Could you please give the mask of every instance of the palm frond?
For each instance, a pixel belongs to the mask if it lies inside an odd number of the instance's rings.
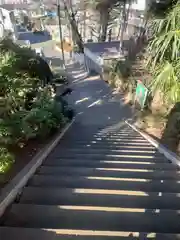
[[[150,54],[147,64],[153,66],[154,68],[156,64],[166,61],[175,61],[179,58],[180,46],[180,4],[177,4],[169,13],[165,18],[166,19],[160,19],[151,21],[150,25],[153,29],[154,39],[149,43],[148,47],[148,51]]]
[[[155,71],[154,79],[151,83],[149,87],[150,88],[152,92],[157,92],[155,91],[160,90],[163,94],[165,99],[171,102],[175,102],[180,101],[180,84],[179,79],[177,76],[177,69],[174,65],[169,62],[166,62],[161,65],[158,66]]]

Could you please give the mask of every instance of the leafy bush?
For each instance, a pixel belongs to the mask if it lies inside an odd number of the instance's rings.
[[[7,118],[6,118],[4,122],[4,127],[1,122],[0,126],[2,130],[2,139],[6,139],[6,143],[17,143],[21,144],[26,141],[33,138],[40,137],[45,137],[50,133],[52,129],[55,129],[61,127],[65,124],[66,120],[62,112],[62,108],[61,103],[57,103],[53,98],[51,89],[48,85],[47,87],[41,90],[32,105],[32,107],[29,111],[23,110],[17,111],[13,113]]]
[[[35,136],[44,136],[49,134],[51,130],[57,128],[61,126],[63,126],[66,121],[65,117],[63,116],[61,103],[57,103],[52,96],[52,90],[48,85],[46,88],[42,89],[42,90],[34,103],[31,110],[26,116],[24,119],[24,122],[29,124],[27,125],[33,129],[33,134],[35,134]]]
[[[10,168],[14,161],[14,158],[12,154],[10,154],[6,148],[0,147],[0,173],[4,173],[5,172]]]
[[[109,75],[110,77],[110,84],[115,86],[121,88],[121,90],[128,90],[130,84],[131,86],[132,84],[132,79],[131,81],[128,79],[131,75],[131,65],[129,61],[127,60],[117,60],[112,63]]]
[[[64,84],[68,83],[67,78],[67,77],[64,71],[59,72],[61,73],[55,73],[54,75],[53,82],[55,83],[59,83],[63,84],[66,83]]]
[[[10,57],[11,62],[5,63],[8,68],[6,72],[7,73],[12,75],[10,76],[19,75],[24,75],[25,72],[29,77],[33,78],[37,78],[43,80],[45,80],[47,77],[52,79],[53,75],[49,66],[45,60],[37,55],[36,54],[36,53],[29,48],[25,47],[25,48],[20,47],[14,43],[9,39],[3,39],[0,43],[0,48],[1,56],[0,58],[7,62],[7,58]],[[9,67],[11,67],[11,72],[9,68]]]
[[[180,99],[180,89],[179,78],[180,56],[179,52],[180,48],[180,6],[178,2],[169,12],[163,19],[159,19],[152,21],[152,27],[154,30],[154,36],[152,40],[149,44],[147,49],[149,55],[147,61],[147,66],[151,71],[153,78],[152,84],[150,86],[154,94],[156,91],[160,91],[164,94],[164,99],[169,101],[171,103],[177,103]]]
[[[121,79],[126,79],[130,76],[131,72],[131,66],[129,62],[127,61],[129,60],[118,60],[118,61],[114,63],[113,69],[114,73],[118,75]]]
[[[67,120],[64,113],[62,100],[59,102],[55,101],[55,94],[51,85],[42,86],[42,81],[44,80],[48,81],[52,76],[51,70],[46,62],[35,54],[31,49],[25,48],[20,48],[11,41],[7,39],[0,42],[0,99],[0,145],[4,147],[14,144],[22,146],[30,139],[37,138],[44,138],[53,130],[63,126]],[[12,162],[12,157],[6,148],[2,148],[0,151],[0,171],[6,171]]]
[[[0,119],[0,145],[5,145],[13,143],[12,137],[11,130],[7,123],[4,119]]]

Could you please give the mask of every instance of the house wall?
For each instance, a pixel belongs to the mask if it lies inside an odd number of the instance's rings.
[[[137,2],[132,4],[132,8],[138,10],[142,11],[147,10],[149,3],[153,2],[151,1],[157,1],[155,0],[137,0]]]
[[[11,37],[15,40],[17,37],[17,33],[14,23],[13,24],[12,14],[11,12],[3,8],[0,8],[0,25],[1,23],[0,37],[6,36],[6,34],[11,33],[12,33]]]

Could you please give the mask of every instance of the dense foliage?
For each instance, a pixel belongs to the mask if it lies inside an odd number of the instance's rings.
[[[7,149],[3,147],[1,147],[0,150],[0,173],[2,172],[6,172],[10,167],[14,161],[14,159],[13,155],[9,153]]]
[[[47,63],[35,54],[31,49],[25,48],[20,48],[9,40],[5,38],[0,44],[0,146],[3,148],[0,148],[0,172],[5,171],[13,161],[12,155],[8,153],[7,146],[16,144],[22,147],[29,139],[38,138],[42,138],[46,136],[54,129],[63,126],[66,120],[62,111],[63,107],[61,103],[54,100],[54,91],[51,85],[44,86],[43,81],[49,79],[52,74]]]
[[[168,0],[162,1],[164,0],[161,0],[157,1],[151,1],[149,5],[149,11],[150,15],[153,15],[151,16],[157,18],[161,18],[165,16],[166,16],[166,15],[173,7],[178,1],[179,0]]]
[[[179,70],[180,64],[180,4],[176,4],[163,19],[157,19],[152,21],[152,25],[154,30],[154,36],[152,40],[149,44],[147,54],[148,54],[147,65],[150,69],[153,77],[153,80],[150,86],[153,92],[159,90],[163,93],[164,97],[167,100],[174,103],[180,100],[180,85],[179,80],[180,74]]]

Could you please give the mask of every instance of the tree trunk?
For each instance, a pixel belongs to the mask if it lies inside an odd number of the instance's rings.
[[[67,6],[65,1],[63,1],[64,3],[64,9],[67,16],[72,29],[72,33],[74,37],[74,39],[76,43],[78,46],[80,52],[83,53],[84,53],[84,47],[81,35],[79,32],[77,24],[73,10],[72,9],[72,13],[70,13]]]
[[[125,31],[127,31],[128,25],[129,16],[131,7],[131,2],[129,2],[128,8],[125,18]]]
[[[101,24],[98,24],[98,26],[96,30],[97,30],[97,33],[99,33],[98,40],[98,42],[102,42],[100,41],[101,33],[100,35],[101,31]]]
[[[86,5],[84,2],[84,20],[83,18],[84,22],[83,26],[84,24],[84,28],[83,31],[84,29],[83,33],[84,43],[86,40],[86,16],[87,18],[86,13]]]
[[[112,38],[112,29],[110,29],[108,35],[108,41],[111,42]]]
[[[122,17],[121,4],[119,6],[119,14],[118,25],[118,29],[117,40],[119,40],[121,32],[122,18],[121,20]]]
[[[107,35],[107,31],[109,20],[110,15],[109,13],[109,9],[103,9],[105,8],[101,9],[100,14],[100,18],[101,30],[99,38],[100,43],[101,42],[105,42],[106,40]]]

